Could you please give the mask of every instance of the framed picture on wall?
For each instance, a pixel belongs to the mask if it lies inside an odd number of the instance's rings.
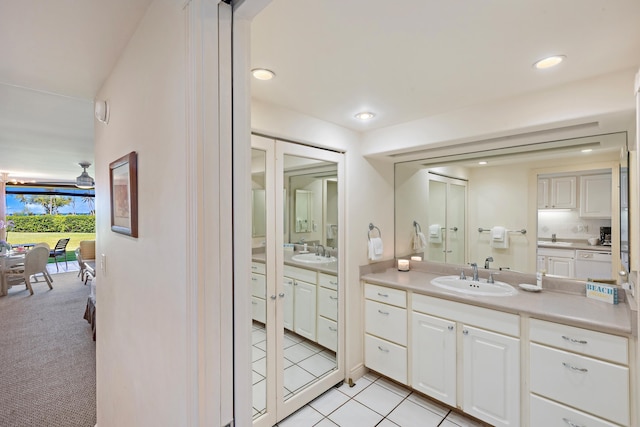
[[[112,231],[134,237],[138,237],[138,205],[137,182],[137,152],[132,152],[110,163],[110,187],[111,209],[111,227]]]

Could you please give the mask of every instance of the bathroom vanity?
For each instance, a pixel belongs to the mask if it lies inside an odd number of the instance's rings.
[[[430,281],[437,277],[460,273],[460,269],[427,262],[411,262],[411,271],[401,273],[390,265],[366,266],[361,269],[365,321],[364,334],[366,367],[495,426],[583,426],[637,426],[637,415],[630,402],[637,398],[636,391],[630,388],[631,378],[635,375],[636,357],[634,351],[637,329],[636,303],[625,295],[619,304],[613,305],[587,298],[584,291],[584,282],[547,278],[542,292],[525,292],[519,289],[517,294],[510,296],[487,296],[471,295],[436,287]],[[503,271],[497,278],[518,288],[518,283],[535,283],[535,276]],[[480,270],[480,276],[486,279],[489,270]]]

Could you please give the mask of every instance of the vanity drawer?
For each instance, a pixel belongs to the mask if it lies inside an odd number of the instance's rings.
[[[266,323],[266,300],[261,298],[253,297],[251,298],[252,306],[252,319],[262,323]]]
[[[459,303],[414,293],[412,299],[412,309],[418,312],[439,317],[444,319],[455,320],[461,323],[476,326],[480,328],[516,337],[520,337],[520,317],[517,315],[471,305]]]
[[[365,366],[403,384],[407,384],[407,348],[403,347],[367,334],[365,334]]]
[[[337,291],[321,287],[318,287],[318,314],[332,320],[337,320],[338,304],[338,295]]]
[[[309,270],[292,266],[286,265],[284,267],[284,276],[292,278],[298,280],[300,280],[311,283],[316,284],[317,281],[316,276],[316,270]]]
[[[318,344],[333,351],[337,351],[337,322],[327,319],[323,317],[318,317],[317,334]]]
[[[533,343],[530,343],[530,390],[535,393],[566,404],[581,410],[587,411],[603,418],[625,425],[629,425],[629,369],[625,367]]]
[[[530,427],[569,427],[573,426],[596,427],[616,427],[616,425],[582,412],[548,400],[535,395],[530,395],[531,414],[530,419]]]
[[[329,288],[335,290],[337,290],[338,284],[338,280],[336,276],[325,273],[319,273],[319,275],[318,282],[321,287]]]
[[[628,364],[628,339],[620,336],[616,336],[580,328],[562,325],[546,321],[535,319],[531,319],[530,324],[530,340],[536,342],[578,353],[599,358],[626,365]]]
[[[404,308],[407,308],[407,300],[406,291],[365,283],[365,298],[371,300],[382,302]]]
[[[369,300],[365,300],[365,331],[369,334],[391,341],[404,346],[407,346],[407,313],[405,309],[392,306]]]
[[[259,274],[251,273],[251,284],[252,296],[262,298],[266,298],[266,276]]]
[[[265,263],[262,263],[253,261],[251,264],[251,272],[253,273],[266,274],[266,270]]]

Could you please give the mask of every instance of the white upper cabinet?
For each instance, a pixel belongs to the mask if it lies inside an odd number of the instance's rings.
[[[542,178],[538,179],[538,209],[575,209],[577,206],[576,200],[577,196],[576,176],[566,176],[564,177]]]
[[[611,173],[605,174],[580,176],[580,215],[581,217],[610,219],[612,212],[612,184]]]

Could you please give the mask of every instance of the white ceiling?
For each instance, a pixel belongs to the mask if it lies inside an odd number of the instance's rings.
[[[87,0],[58,0],[52,1],[30,0],[0,0],[0,153],[0,171],[9,173],[9,178],[63,181],[72,181],[83,171],[77,163],[84,160],[93,162],[94,121],[93,116],[93,99],[114,65],[119,55],[134,31],[151,0],[111,0],[107,1]],[[91,165],[90,174],[95,176]]]
[[[254,97],[356,130],[366,131],[436,114],[608,73],[640,66],[640,0],[517,0],[450,1],[432,0],[273,0],[252,23],[252,66],[272,69],[278,76],[270,82],[253,81],[252,92]],[[553,54],[565,54],[569,59],[555,69],[543,71],[532,68],[533,61]],[[359,122],[352,116],[362,110],[375,112],[377,116],[368,123]]]
[[[465,1],[405,0],[399,2],[376,0],[274,0],[252,24],[252,65],[273,69],[278,75],[272,82],[252,82],[253,97],[359,131],[365,131],[616,71],[640,67],[640,0],[525,0],[506,2],[502,0]],[[10,172],[10,178],[32,178],[72,181],[81,171],[78,161],[93,161],[93,99],[152,0],[55,0],[0,0],[0,167],[0,171]],[[556,69],[539,72],[530,67],[535,59],[558,53],[568,55],[568,60]],[[368,123],[357,122],[352,115],[361,110],[371,110],[378,115]]]

